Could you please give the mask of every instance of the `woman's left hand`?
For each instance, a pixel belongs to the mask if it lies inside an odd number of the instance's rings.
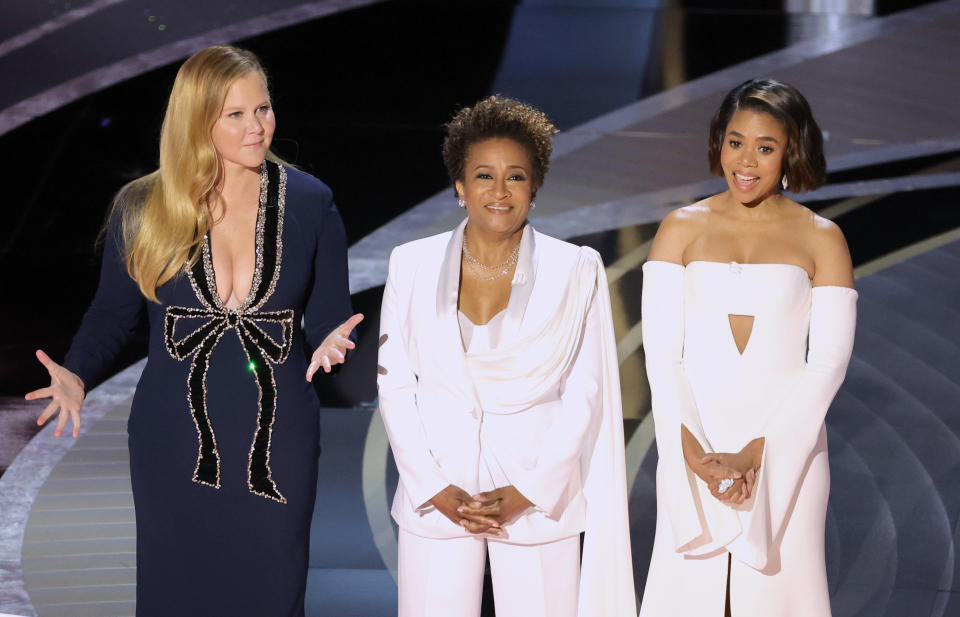
[[[352,331],[364,318],[363,314],[359,313],[354,315],[330,333],[313,353],[306,374],[306,380],[310,383],[315,372],[322,366],[325,373],[330,373],[332,365],[344,362],[347,349],[354,349],[355,345],[349,338]]]
[[[738,453],[713,453],[705,456],[699,461],[703,464],[715,463],[737,471],[741,474],[741,478],[734,480],[733,485],[723,493],[711,486],[711,491],[718,500],[730,504],[742,504],[753,492],[756,471],[753,465],[753,457],[742,451]]]
[[[479,523],[485,523],[492,519],[496,521],[500,527],[514,520],[534,505],[512,485],[473,495],[470,503],[462,506],[457,510],[465,519]],[[499,531],[493,535],[500,535]]]

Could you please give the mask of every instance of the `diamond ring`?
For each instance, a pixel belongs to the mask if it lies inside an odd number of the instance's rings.
[[[719,483],[717,491],[718,493],[723,494],[730,488],[734,485],[734,479],[730,478],[723,478]]]

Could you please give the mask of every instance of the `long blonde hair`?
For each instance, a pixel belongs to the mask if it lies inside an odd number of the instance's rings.
[[[252,52],[229,46],[214,46],[199,51],[186,60],[177,73],[168,102],[161,130],[159,165],[157,170],[130,183],[121,189],[114,201],[114,212],[122,216],[123,243],[127,270],[147,299],[159,303],[156,289],[195,263],[200,256],[201,241],[212,225],[208,205],[216,196],[224,175],[223,163],[213,144],[211,131],[220,113],[229,88],[235,80],[254,71],[266,79],[265,70]],[[268,152],[268,159],[280,160]]]

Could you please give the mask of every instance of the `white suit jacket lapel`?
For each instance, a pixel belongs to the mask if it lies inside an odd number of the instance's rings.
[[[535,235],[532,227],[527,223],[523,230],[519,250],[518,261],[512,281],[511,294],[505,312],[500,344],[507,345],[519,337],[521,327],[534,285],[536,266]]]
[[[437,366],[443,368],[460,386],[467,397],[475,400],[475,390],[468,373],[465,352],[458,317],[458,302],[461,255],[464,231],[467,219],[463,220],[453,232],[443,254],[437,284],[436,307],[436,328],[437,344],[435,348],[439,356]]]
[[[454,230],[444,252],[439,274],[436,302],[437,321],[450,323],[444,323],[443,332],[451,325],[459,332],[457,316],[461,255],[464,231],[467,219],[463,220]]]

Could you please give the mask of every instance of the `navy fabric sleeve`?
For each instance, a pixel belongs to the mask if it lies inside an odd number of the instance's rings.
[[[349,290],[346,236],[344,226],[329,189],[322,193],[321,203],[317,204],[320,210],[317,220],[317,243],[314,260],[314,270],[313,285],[304,310],[304,325],[310,353],[318,347],[330,332],[346,320],[353,314]],[[356,329],[349,338],[356,341]]]
[[[63,365],[81,378],[88,390],[105,378],[105,372],[110,369],[116,356],[132,338],[143,315],[146,301],[138,286],[127,272],[123,255],[120,216],[116,215],[110,222],[105,239],[100,276],[97,290],[65,357]]]

